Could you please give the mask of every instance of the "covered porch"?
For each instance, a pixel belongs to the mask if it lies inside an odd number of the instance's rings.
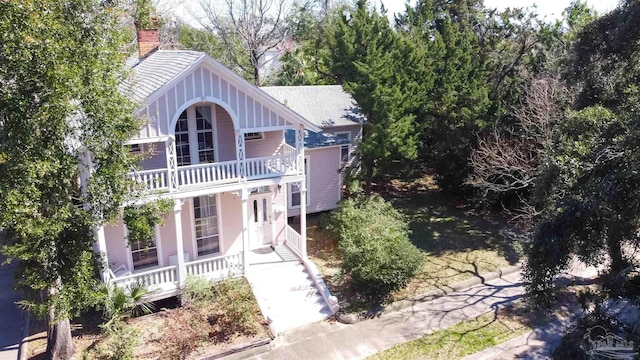
[[[250,271],[253,265],[291,261],[299,261],[307,256],[302,235],[287,224],[284,187],[279,185],[250,187],[245,185],[242,189],[175,200],[173,212],[166,216],[163,226],[156,226],[154,247],[143,248],[127,241],[127,230],[122,221],[96,230],[97,249],[102,255],[105,266],[102,273],[103,280],[123,288],[136,284],[143,284],[156,292],[155,299],[176,295],[188,276],[197,276],[212,280],[220,280],[228,277],[241,276]]]

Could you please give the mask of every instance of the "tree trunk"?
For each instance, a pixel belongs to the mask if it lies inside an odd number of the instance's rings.
[[[47,359],[56,360],[69,360],[75,352],[75,347],[72,340],[70,324],[70,320],[66,319],[58,320],[56,323],[54,309],[50,310],[48,322],[49,322],[46,355],[47,353]]]
[[[615,277],[619,275],[628,265],[627,261],[624,258],[621,248],[621,243],[617,236],[613,234],[609,234],[607,240],[608,252],[611,259],[611,264],[610,271],[611,275]]]

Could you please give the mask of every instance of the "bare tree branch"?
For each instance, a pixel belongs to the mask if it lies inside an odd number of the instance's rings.
[[[198,19],[201,26],[220,37],[227,48],[228,54],[233,63],[249,77],[253,78],[255,84],[260,86],[260,68],[266,64],[265,54],[279,45],[285,40],[289,30],[289,20],[291,8],[285,0],[225,0],[223,9],[216,8],[213,0],[201,0],[200,7],[204,15]],[[242,47],[239,52],[237,46]]]

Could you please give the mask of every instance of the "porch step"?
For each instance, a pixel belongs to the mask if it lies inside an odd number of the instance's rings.
[[[331,311],[303,265],[291,262],[281,263],[277,266],[253,266],[248,276],[248,280],[252,286],[254,293],[263,312],[271,321],[270,326],[275,333],[280,333],[315,322],[323,320],[332,315]]]

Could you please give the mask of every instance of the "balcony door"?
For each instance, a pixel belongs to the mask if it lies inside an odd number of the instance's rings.
[[[217,149],[215,129],[215,120],[212,109],[212,105],[203,105],[201,106],[193,106],[185,110],[179,117],[175,127],[176,155],[176,161],[178,166],[186,166],[195,164],[210,163],[217,161]]]
[[[263,247],[272,243],[272,224],[271,193],[268,192],[249,195],[249,230],[250,248],[253,249]]]

